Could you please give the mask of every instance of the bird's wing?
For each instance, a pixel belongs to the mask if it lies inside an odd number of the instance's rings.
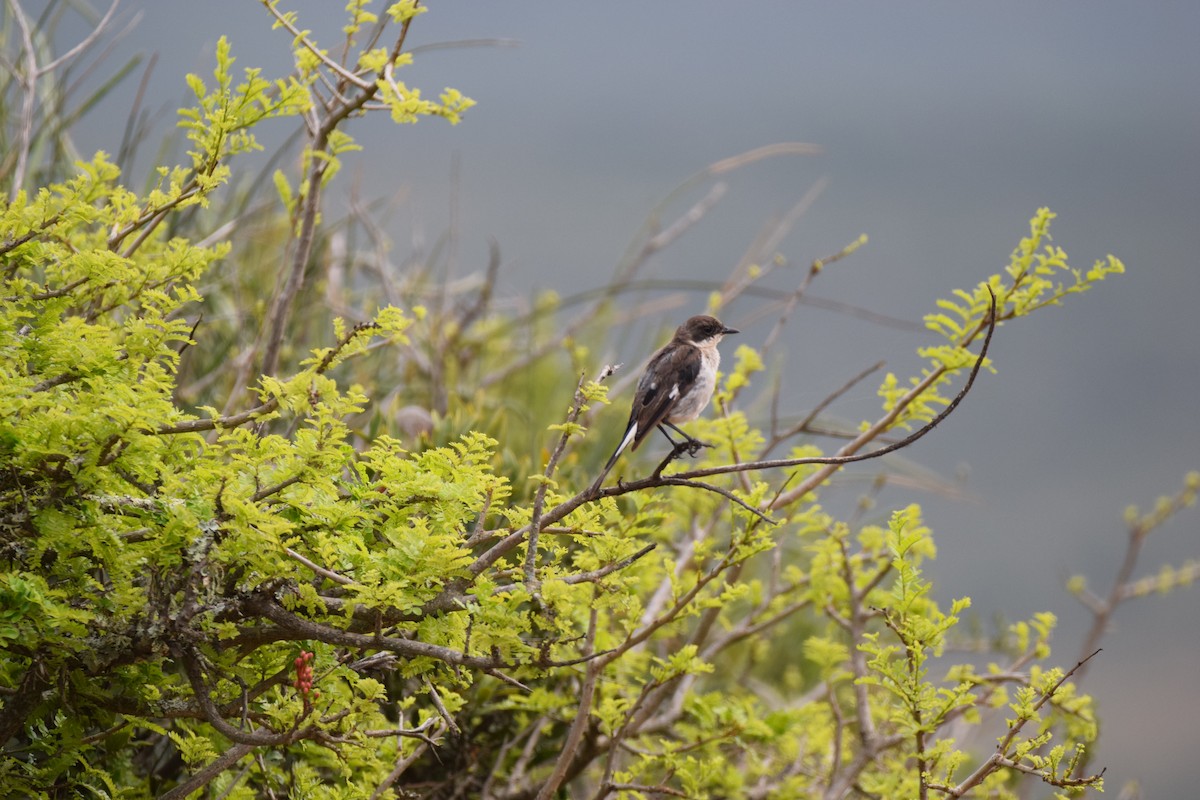
[[[632,442],[632,449],[636,449],[647,434],[667,418],[678,399],[690,391],[698,376],[702,365],[700,351],[692,345],[673,342],[653,355],[637,386],[628,423],[621,442],[614,451],[596,481],[593,488],[598,488],[621,454]]]
[[[659,351],[651,360],[637,388],[630,417],[630,427],[636,425],[632,443],[632,450],[636,450],[645,436],[668,417],[679,398],[687,394],[694,384],[701,369],[702,361],[699,349],[689,344],[674,344]]]

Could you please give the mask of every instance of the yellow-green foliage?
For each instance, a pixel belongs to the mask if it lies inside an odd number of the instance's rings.
[[[423,7],[404,1],[375,14],[366,0],[347,3],[347,60],[336,61],[273,0],[266,4],[294,40],[297,74],[272,82],[250,69],[236,86],[228,42],[218,44],[213,88],[192,76],[197,106],[181,112],[192,164],[158,171],[158,183],[137,196],[103,153],[77,166],[75,178],[5,202],[0,213],[0,734],[0,782],[12,795],[152,797],[206,772],[210,795],[319,797],[535,795],[552,775],[581,794],[710,797],[917,796],[921,784],[946,791],[967,780],[992,797],[1016,797],[1015,780],[1027,771],[1074,792],[1083,750],[1097,736],[1092,702],[1047,664],[1052,615],[1016,624],[994,664],[946,664],[946,646],[970,600],[939,608],[924,569],[937,550],[916,505],[869,524],[838,522],[817,505],[819,486],[784,494],[820,474],[813,463],[711,476],[709,487],[674,485],[586,496],[598,460],[582,447],[588,406],[606,401],[601,383],[582,381],[573,405],[564,378],[594,355],[581,345],[561,355],[549,313],[523,327],[500,315],[372,305],[361,323],[297,321],[281,368],[238,395],[236,351],[258,332],[194,324],[199,304],[236,303],[211,274],[249,244],[199,246],[160,223],[209,200],[230,175],[226,160],[256,147],[253,128],[270,118],[306,113],[322,81],[368,93],[400,123],[431,115],[456,121],[471,102],[449,89],[433,104],[394,78],[408,55],[375,47],[370,33],[383,17],[406,30]],[[931,362],[922,375],[883,381],[884,416],[862,430],[919,426],[949,402],[950,381],[973,365],[993,295],[1001,322],[1044,308],[1122,268],[1114,258],[1056,284],[1068,267],[1063,251],[1046,246],[1051,213],[1039,211],[1005,275],[941,303],[927,323],[950,343],[922,351]],[[767,437],[734,404],[763,365],[759,352],[742,346],[696,434],[714,444],[687,467],[702,470],[758,457]],[[214,382],[243,400],[231,408],[179,402],[181,360],[194,357],[219,373]],[[389,390],[430,400],[430,431],[403,437],[378,408]],[[278,238],[299,235],[311,189],[302,179],[277,174],[282,207],[269,226]],[[983,726],[1003,744],[993,769],[954,738],[958,723]],[[323,147],[305,151],[300,173],[353,145],[334,125]],[[359,365],[379,351],[418,353],[384,379]],[[312,687],[299,680],[301,653],[311,653]],[[794,460],[819,455],[811,444],[793,444]],[[200,299],[207,280],[219,297]]]

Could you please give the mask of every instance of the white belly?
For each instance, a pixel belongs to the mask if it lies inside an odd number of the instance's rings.
[[[702,365],[696,380],[689,391],[678,401],[666,419],[672,423],[686,422],[697,418],[708,404],[715,390],[717,372],[720,358],[719,353],[715,347],[701,349]]]

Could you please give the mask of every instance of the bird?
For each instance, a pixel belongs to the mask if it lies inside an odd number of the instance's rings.
[[[652,356],[637,386],[624,436],[608,461],[596,485],[600,484],[627,447],[634,451],[654,428],[658,428],[676,448],[680,446],[665,429],[670,428],[683,436],[691,454],[706,444],[680,430],[675,424],[695,420],[708,404],[714,392],[720,356],[717,346],[724,336],[739,333],[708,314],[692,317],[677,328],[672,339]]]

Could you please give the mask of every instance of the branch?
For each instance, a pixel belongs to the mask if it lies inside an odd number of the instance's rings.
[[[1001,762],[1012,762],[1007,757],[1008,749],[1025,725],[1053,696],[1061,686],[1101,651],[1097,649],[1079,662],[1051,687],[1045,690],[1029,716],[1019,717],[1010,726],[1009,732],[999,743],[994,754],[986,760],[969,776],[956,787],[939,788],[951,797],[958,798],[963,796],[973,788],[978,785],[990,774],[1000,767],[1009,765]]]
[[[182,666],[191,686],[198,705],[205,719],[218,733],[236,743],[247,745],[251,748],[259,746],[277,746],[312,737],[317,731],[312,727],[280,733],[267,733],[243,730],[233,725],[226,720],[211,698],[200,669],[200,657],[197,651],[190,646],[186,648],[172,648],[175,652],[175,661]]]
[[[859,383],[884,366],[885,361],[879,361],[864,369],[846,382],[843,386],[831,393],[811,410],[800,422],[781,434],[773,434],[772,439],[764,449],[763,454],[767,454],[782,442],[794,435],[803,432],[808,431],[810,426],[822,412],[838,399],[855,387]]]
[[[948,370],[945,366],[933,371],[900,399],[892,410],[854,440],[846,445],[835,459],[827,462],[816,461],[810,463],[825,463],[829,466],[811,476],[794,489],[773,501],[772,508],[790,504],[814,489],[834,472],[836,466],[864,458],[850,455],[888,429],[903,410]],[[972,386],[985,360],[998,320],[995,295],[991,288],[985,284],[991,299],[988,319],[980,325],[987,325],[987,333],[981,351],[963,389],[945,409],[924,427],[900,442],[869,454],[868,457],[877,457],[898,449],[919,439],[943,420],[960,403]],[[979,333],[978,329],[963,341],[964,347]]]
[[[330,137],[342,122],[357,113],[379,93],[379,83],[366,83],[353,76],[342,76],[358,88],[358,93],[350,99],[339,98],[337,107],[329,109],[324,119],[314,119],[309,149],[307,182],[303,205],[299,207],[299,229],[294,241],[295,245],[290,264],[286,266],[279,289],[273,298],[262,326],[259,340],[264,348],[261,367],[262,374],[271,375],[276,371],[286,327],[297,295],[302,285],[305,271],[314,243],[325,174],[331,163]],[[403,22],[387,63],[394,62],[403,47],[412,21],[411,17]],[[275,13],[271,3],[264,0],[264,4]]]
[[[308,568],[316,574],[345,586],[356,585],[355,581],[340,574],[319,565],[289,547],[285,547],[284,551],[289,557]]]
[[[588,727],[590,712],[597,680],[606,662],[592,661],[587,665],[576,714],[552,774],[543,785],[537,795],[537,800],[549,800],[554,796],[566,777],[569,769],[581,746],[584,733]],[[590,611],[588,630],[584,646],[585,655],[592,655],[595,640],[598,614],[594,603]]]
[[[988,353],[997,322],[995,294],[989,288],[991,306],[983,345],[962,389],[942,411],[922,427],[900,441],[864,454],[751,461],[678,473],[669,476],[653,475],[637,481],[620,482],[615,486],[601,488],[595,484],[546,512],[540,523],[543,527],[557,523],[583,504],[607,497],[614,497],[667,485],[671,482],[689,481],[720,474],[791,467],[808,464],[821,464],[827,467],[811,476],[794,489],[769,501],[763,510],[781,507],[810,492],[841,465],[880,457],[912,444],[937,426],[955,410],[971,389]],[[895,408],[842,450],[850,453],[884,431],[910,401],[926,389],[940,373],[935,371],[898,402]],[[526,525],[502,539],[478,557],[467,569],[473,575],[478,575],[522,542],[530,529]]]
[[[754,515],[762,521],[770,525],[779,524],[773,519],[735,495],[732,491],[715,485],[699,481],[691,480],[677,476],[660,477],[660,485],[666,485],[681,486],[705,490],[719,494]],[[686,446],[687,442],[681,443]]]
[[[274,412],[279,406],[279,398],[272,397],[259,405],[237,414],[225,415],[219,417],[187,420],[173,425],[163,425],[153,432],[162,435],[211,431],[217,428],[236,427]],[[314,374],[322,375],[330,369],[339,354],[353,339],[364,332],[378,330],[379,324],[373,321],[357,324],[344,335],[341,340],[326,352],[314,370]]]
[[[258,596],[250,599],[243,605],[245,610],[269,620],[289,635],[318,640],[330,644],[369,650],[384,650],[408,657],[429,657],[449,664],[484,669],[511,666],[499,658],[474,656],[446,647],[416,640],[377,635],[359,634],[308,620],[280,606],[273,600]],[[233,640],[237,644],[246,634]]]
[[[595,582],[614,572],[624,569],[651,552],[658,546],[654,543],[645,546],[636,552],[617,561],[600,568],[588,572],[572,574],[561,578],[562,582],[571,585],[586,582]]]
[[[205,786],[226,770],[233,766],[239,760],[250,753],[255,749],[254,745],[243,743],[236,743],[228,750],[186,780],[162,795],[157,800],[182,800]]]
[[[585,378],[581,375],[574,395],[573,402],[557,444],[545,467],[535,495],[528,532],[528,545],[524,568],[524,578],[531,595],[537,597],[539,592],[539,580],[536,573],[538,553],[537,547],[543,512],[546,492],[552,476],[571,436],[572,430],[584,408],[587,399],[584,394],[583,387]],[[597,383],[607,379],[615,370],[607,365],[596,379]]]
[[[1127,589],[1145,541],[1151,531],[1169,518],[1194,502],[1200,485],[1200,479],[1195,482],[1190,479],[1183,489],[1168,501],[1162,502],[1152,511],[1131,521],[1128,534],[1127,548],[1107,598],[1101,599],[1089,592],[1079,595],[1080,599],[1092,611],[1093,621],[1081,649],[1081,655],[1095,650],[1107,629],[1112,615],[1120,604],[1131,595]],[[1080,679],[1086,672],[1086,666],[1080,671]]]
[[[17,0],[8,0],[22,40],[25,59],[23,75],[19,73],[15,75],[23,91],[21,110],[16,163],[13,174],[10,199],[15,200],[21,190],[27,168],[33,137],[36,84],[39,75],[32,33],[28,19]]]
[[[301,43],[305,48],[325,66],[344,80],[363,90],[372,89],[372,84],[364,80],[357,75],[347,70],[340,64],[329,56],[298,29],[294,26],[286,16],[279,13],[274,3],[262,0],[262,4],[276,18],[276,24],[284,28],[293,35],[293,41]]]
[[[962,389],[942,411],[927,423],[908,436],[887,446],[862,454],[751,461],[693,470],[665,476],[654,474],[646,478],[600,489],[594,485],[550,512],[546,517],[554,523],[583,503],[603,497],[614,497],[675,482],[690,481],[715,475],[817,464],[836,467],[850,463],[878,458],[914,443],[935,428],[955,410],[971,389],[988,353],[996,323],[995,298],[993,293],[987,332],[981,351],[974,364]],[[834,470],[821,470],[796,488],[768,503],[765,509],[776,508],[808,493]],[[846,447],[843,451],[854,449],[885,430],[907,403],[901,402],[888,414]],[[906,396],[914,399],[933,381],[924,381]]]
[[[237,414],[227,415],[215,418],[204,418],[188,420],[172,425],[165,425],[158,428],[155,433],[162,435],[211,431],[218,428],[236,427],[271,413],[277,409],[279,404],[278,398],[272,397],[260,405]]]
[[[49,73],[67,61],[73,58],[93,44],[108,25],[121,0],[113,0],[108,10],[90,33],[72,48],[54,60],[38,69],[38,78]]]
[[[371,795],[371,800],[377,800],[385,795],[391,787],[403,774],[414,763],[423,755],[430,745],[429,741],[421,741],[408,756],[398,758],[394,769],[380,784]],[[444,733],[445,727],[432,733],[430,740]],[[444,726],[444,722],[439,718],[439,723]]]

